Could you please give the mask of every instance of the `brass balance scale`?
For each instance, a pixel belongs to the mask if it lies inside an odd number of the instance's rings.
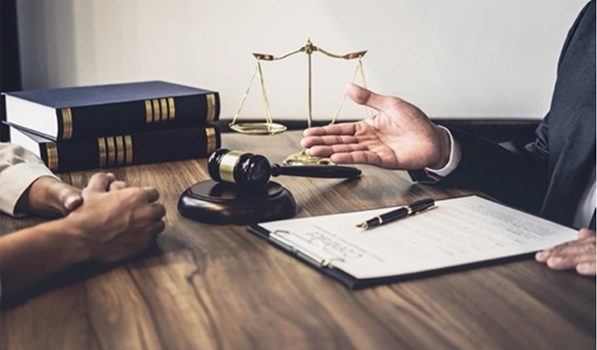
[[[311,57],[314,52],[319,52],[331,58],[357,61],[356,67],[351,80],[352,83],[358,75],[362,86],[366,87],[365,79],[362,60],[367,51],[363,51],[353,52],[341,55],[331,53],[315,45],[308,38],[306,44],[296,50],[292,51],[280,56],[275,56],[271,54],[252,53],[257,62],[245,93],[242,98],[239,106],[229,126],[233,130],[240,133],[249,134],[274,135],[285,131],[287,127],[281,124],[274,122],[272,117],[265,87],[261,61],[276,61],[281,60],[299,53],[303,53],[307,54],[308,62],[308,103],[307,126],[309,129],[312,125],[312,61]],[[265,122],[257,123],[238,123],[237,120],[240,114],[245,101],[249,93],[256,75],[259,76],[260,87],[265,114]],[[282,163],[286,165],[335,165],[327,158],[317,157],[309,155],[308,150],[303,150],[286,158]],[[347,95],[345,94],[330,123],[334,124],[343,107]],[[365,113],[371,113],[368,108]]]

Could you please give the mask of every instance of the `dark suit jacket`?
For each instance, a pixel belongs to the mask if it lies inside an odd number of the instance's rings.
[[[558,63],[557,78],[550,109],[536,131],[536,139],[509,151],[499,145],[456,130],[451,131],[462,147],[462,160],[457,169],[436,184],[443,186],[476,188],[507,204],[565,225],[571,225],[577,205],[587,184],[596,160],[596,129],[595,30],[595,0],[584,7],[569,32]],[[430,182],[422,171],[415,171],[410,173],[415,181]]]

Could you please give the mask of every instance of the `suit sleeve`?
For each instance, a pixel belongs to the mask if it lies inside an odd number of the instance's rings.
[[[29,186],[37,179],[43,176],[47,176],[56,177],[52,173],[37,156],[20,146],[8,143],[0,143],[0,211],[15,216],[15,207],[19,199]]]
[[[513,206],[531,213],[538,214],[541,210],[549,183],[550,146],[549,142],[550,112],[545,117],[536,130],[535,139],[525,141],[529,143],[506,148],[501,145],[451,128],[454,138],[460,143],[462,156],[459,166],[450,174],[435,183],[436,185],[450,187],[471,188],[479,190],[506,204]],[[569,31],[562,50],[558,64],[558,77],[571,42],[585,15],[594,10],[595,1],[591,1],[583,9]],[[422,171],[411,172],[412,179],[426,183],[434,183]]]
[[[477,189],[504,203],[531,213],[539,213],[547,186],[547,180],[545,152],[540,149],[532,149],[515,145],[514,149],[507,149],[499,144],[480,138],[457,129],[450,129],[454,137],[460,143],[462,155],[460,164],[454,171],[444,178],[436,182],[429,180],[425,173],[418,171],[410,173],[413,180],[444,187]]]

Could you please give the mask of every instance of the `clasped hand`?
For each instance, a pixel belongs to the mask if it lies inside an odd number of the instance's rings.
[[[155,202],[160,196],[155,188],[128,187],[124,182],[115,180],[113,175],[100,173],[92,176],[88,185],[82,192],[82,204],[67,215],[64,219],[72,229],[74,234],[78,236],[82,241],[87,253],[86,261],[112,262],[123,259],[145,250],[155,239],[157,234],[164,230],[165,224],[162,219],[165,214],[164,206]]]

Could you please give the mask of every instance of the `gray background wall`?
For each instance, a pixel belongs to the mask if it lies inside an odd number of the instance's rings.
[[[363,61],[368,87],[381,93],[398,95],[418,105],[432,117],[542,117],[547,110],[554,82],[557,59],[568,29],[587,0],[397,0],[393,1],[317,0],[286,1],[262,0],[210,0],[17,0],[23,88],[28,89],[160,79],[220,91],[222,100],[222,118],[232,118],[250,78],[255,63],[251,52],[261,52],[279,55],[302,46],[308,37],[318,46],[335,53],[369,50]],[[274,119],[305,119],[306,113],[307,57],[303,54],[281,61],[262,64]],[[323,121],[334,113],[343,95],[343,87],[353,74],[354,62],[330,59],[318,54],[313,54],[314,117]],[[258,85],[254,84],[240,118],[259,118],[264,115]],[[363,111],[348,102],[341,117],[346,119],[363,118]]]

